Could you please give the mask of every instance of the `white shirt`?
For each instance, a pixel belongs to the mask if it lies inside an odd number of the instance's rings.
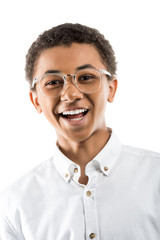
[[[106,146],[102,150],[86,167],[86,174],[89,178],[88,185],[83,185],[78,183],[78,179],[80,175],[80,167],[63,155],[57,147],[55,152],[54,157],[45,162],[23,177],[10,187],[2,194],[0,202],[1,213],[0,232],[0,240],[88,240],[92,239],[99,240],[160,240],[160,154],[148,151],[122,145],[113,132]]]

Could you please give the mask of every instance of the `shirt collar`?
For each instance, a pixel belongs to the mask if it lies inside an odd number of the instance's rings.
[[[122,145],[118,139],[115,133],[110,129],[111,133],[110,139],[109,139],[107,143],[101,151],[99,152],[97,156],[95,156],[94,161],[98,162],[100,169],[104,174],[104,175],[108,176],[114,165],[115,164],[118,157],[120,153]],[[87,164],[89,165],[91,162]]]
[[[111,133],[110,139],[109,139],[107,143],[101,151],[95,156],[93,160],[89,162],[86,166],[86,175],[89,175],[92,170],[95,169],[100,171],[106,176],[108,176],[112,169],[120,153],[121,148],[122,146],[117,137],[115,133],[110,129]],[[71,178],[75,175],[78,175],[75,177],[79,178],[80,172],[80,166],[72,161],[68,158],[59,150],[58,146],[55,147],[54,158],[54,163],[57,170],[66,182],[69,182]]]
[[[56,168],[59,173],[64,179],[67,183],[68,182],[77,170],[78,168],[78,172],[80,172],[80,168],[79,165],[76,164],[64,155],[60,150],[56,144],[55,148],[54,157],[54,163]]]

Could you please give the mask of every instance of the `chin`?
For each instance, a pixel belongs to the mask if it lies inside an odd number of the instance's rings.
[[[69,134],[66,134],[66,138],[68,141],[80,143],[81,142],[83,142],[89,139],[90,138],[92,134],[89,132],[86,133],[86,130],[84,134],[81,130],[80,132],[74,133],[76,132],[73,133],[69,132]]]

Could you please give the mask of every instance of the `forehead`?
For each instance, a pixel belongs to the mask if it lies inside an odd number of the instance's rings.
[[[60,70],[61,72],[68,73],[72,72],[78,67],[86,64],[90,64],[94,66],[96,68],[103,68],[105,67],[98,52],[94,46],[90,44],[84,44],[72,43],[72,45],[68,47],[62,46],[58,46],[44,50],[38,59],[35,69],[35,74],[33,75],[41,75],[48,70]]]

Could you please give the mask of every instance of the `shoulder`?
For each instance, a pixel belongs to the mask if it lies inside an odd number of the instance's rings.
[[[46,179],[47,180],[48,180],[55,177],[56,173],[53,161],[53,157],[45,161],[34,168],[21,177],[7,188],[0,194],[0,206],[6,205],[6,202],[10,203],[20,201],[28,194],[28,197],[32,192],[36,191],[34,192],[38,191],[38,189],[43,187],[45,181],[47,185]]]
[[[122,148],[122,153],[125,153],[130,155],[133,156],[140,158],[147,158],[154,159],[160,161],[160,153],[144,149],[133,147],[125,145],[123,145]]]
[[[137,166],[140,169],[148,168],[149,171],[149,169],[155,171],[160,172],[160,153],[144,149],[133,147],[124,145],[122,146],[121,155],[122,159],[129,164]]]
[[[47,183],[46,179],[51,178],[50,175],[54,176],[54,169],[53,158],[51,158],[41,164],[40,164],[32,170],[27,173],[20,178],[14,183],[11,185],[4,191],[0,194],[0,224],[2,227],[1,231],[0,229],[0,235],[2,230],[11,235],[16,237],[13,239],[23,239],[22,235],[21,234],[21,218],[23,214],[23,211],[29,211],[29,206],[31,207],[32,211],[33,212],[38,201],[40,197],[40,193],[43,192],[44,181],[47,185]]]
[[[4,191],[0,195],[0,224],[3,224],[3,227],[8,229],[11,228],[15,232],[21,232],[21,222],[23,218],[26,219],[26,217],[32,217],[34,212],[40,213],[42,209],[45,209],[46,205],[54,201],[58,201],[57,194],[59,191],[59,189],[65,188],[64,184],[62,179],[56,170],[54,163],[54,159],[53,157],[39,165],[24,175],[11,185]],[[63,191],[60,192],[63,194]]]

